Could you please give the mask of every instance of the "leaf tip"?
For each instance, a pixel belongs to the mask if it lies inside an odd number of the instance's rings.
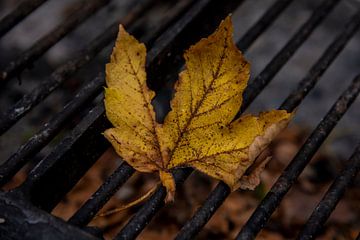
[[[223,30],[228,31],[228,33],[232,35],[233,31],[233,28],[232,17],[230,13],[224,20],[222,20],[218,28],[221,29],[225,29]]]
[[[119,24],[119,33],[124,33],[125,32],[126,33],[125,27],[121,24]]]
[[[226,15],[226,17],[223,21],[223,22],[227,22],[231,24],[232,24],[232,13],[229,13],[227,17]]]
[[[126,31],[125,27],[121,24],[119,24],[119,30],[118,34],[117,39],[116,41],[118,42],[124,40],[130,37],[131,38],[132,36]],[[135,39],[134,37],[135,41],[138,41]]]

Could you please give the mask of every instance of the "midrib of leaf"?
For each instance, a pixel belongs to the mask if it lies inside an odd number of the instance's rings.
[[[162,166],[161,168],[163,169],[165,168],[164,163],[160,149],[159,139],[158,135],[156,131],[156,121],[153,117],[151,113],[151,109],[149,107],[150,102],[147,102],[146,97],[145,98],[143,87],[139,78],[137,74],[138,74],[138,71],[135,71],[135,70],[134,66],[126,49],[124,49],[124,51],[127,57],[129,63],[133,72],[133,76],[134,75],[141,90],[141,95],[144,102],[148,104],[146,104],[147,113],[150,118],[152,122],[152,126],[153,130],[150,132],[154,135],[155,139],[154,143],[156,148],[157,148],[159,157],[160,157],[161,161],[160,161]],[[152,161],[160,168],[157,163],[156,162],[158,161]],[[139,65],[138,70],[140,67]]]
[[[186,132],[192,121],[196,115],[197,111],[198,111],[210,90],[211,90],[214,83],[217,78],[218,80],[220,70],[222,65],[225,58],[225,52],[227,48],[228,47],[226,43],[227,37],[225,37],[224,40],[224,45],[221,57],[215,73],[213,73],[213,77],[212,80],[209,85],[204,92],[204,93],[199,101],[196,105],[195,109],[191,112],[190,116],[179,135],[179,136],[176,141],[174,147],[171,151],[169,155],[170,155],[168,163],[172,161],[171,160],[175,151],[179,146],[179,144],[183,136]],[[190,110],[192,110],[192,106],[190,106]]]

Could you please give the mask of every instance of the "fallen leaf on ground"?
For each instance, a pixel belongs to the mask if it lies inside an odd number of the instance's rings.
[[[156,123],[155,114],[151,102],[155,93],[147,87],[145,67],[146,49],[144,44],[140,43],[120,26],[120,32],[109,63],[106,67],[106,77],[107,87],[105,91],[105,104],[107,117],[115,127],[105,131],[105,136],[112,144],[118,154],[135,169],[141,172],[159,172],[160,180],[167,190],[166,202],[174,199],[175,183],[170,170],[180,167],[192,167],[210,176],[223,181],[233,190],[240,188],[254,188],[258,183],[260,170],[265,167],[263,163],[257,163],[252,172],[246,173],[247,169],[253,165],[257,158],[280,131],[286,127],[292,114],[282,110],[274,110],[262,113],[258,116],[247,115],[233,121],[242,103],[242,94],[247,85],[249,77],[249,65],[233,41],[233,29],[230,17],[227,17],[213,34],[201,40],[184,53],[186,68],[181,74],[175,88],[175,95],[171,102],[171,109],[163,124]]]

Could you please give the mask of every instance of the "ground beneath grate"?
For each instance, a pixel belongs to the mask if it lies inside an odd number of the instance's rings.
[[[284,168],[296,153],[308,132],[293,127],[283,133],[273,144],[269,150],[273,154],[273,158],[262,175],[262,184],[254,191],[236,191],[228,198],[199,235],[198,239],[233,239],[266,193]],[[305,222],[335,176],[339,171],[344,163],[343,159],[335,159],[323,150],[313,160],[287,195],[267,226],[262,231],[257,239],[294,239],[296,233]],[[186,221],[192,216],[195,211],[204,201],[217,182],[195,172],[178,190],[175,203],[165,207],[142,233],[138,239],[172,239]],[[81,206],[120,163],[115,154],[110,149],[102,157],[88,172],[76,186],[54,210],[53,214],[67,220]],[[331,216],[322,234],[319,239],[355,239],[356,235],[360,230],[360,178],[348,189],[345,196]],[[102,211],[108,210],[121,205],[134,199],[155,185],[158,180],[152,174],[135,174],[108,203]],[[137,207],[133,208],[111,216],[97,219],[89,224],[103,228],[105,236],[108,240],[115,235],[132,215],[137,211]],[[26,175],[24,169],[8,187],[12,187],[18,184]]]

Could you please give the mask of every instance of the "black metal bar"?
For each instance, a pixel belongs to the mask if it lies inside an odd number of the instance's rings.
[[[76,240],[80,239],[85,240],[98,240],[100,239],[80,229],[65,223],[64,221],[36,208],[26,201],[22,200],[21,196],[0,192],[0,217],[2,221],[0,225],[0,231],[1,239],[5,240],[16,239],[29,239],[46,240],[50,239],[63,240]]]
[[[336,57],[355,33],[360,25],[359,13],[357,13],[348,21],[344,29],[327,48],[317,62],[313,66],[309,72],[298,85],[297,89],[290,94],[280,108],[291,112],[296,108],[315,85],[325,71],[335,59]],[[186,223],[178,235],[178,239],[187,239],[200,230],[204,226],[230,193],[230,190],[225,183],[219,183],[217,187],[213,191],[199,210],[194,214],[193,218]]]
[[[106,141],[100,141],[103,137],[101,132],[112,126],[107,120],[104,114],[103,104],[99,104],[89,112],[86,117],[67,135],[61,141],[48,156],[41,160],[29,174],[24,183],[13,191],[22,192],[25,197],[37,207],[47,211],[51,210],[67,191],[69,191],[101,155],[99,149],[105,151],[109,146]],[[90,130],[101,130],[95,134]],[[89,144],[93,148],[86,149]],[[76,161],[79,156],[82,161]],[[44,192],[39,189],[46,189]],[[40,181],[46,179],[49,181]],[[78,151],[74,151],[76,148]],[[55,178],[52,176],[58,176]]]
[[[99,52],[115,39],[118,31],[118,21],[116,21],[101,34],[100,34],[83,49],[74,55],[74,58],[56,69],[49,78],[43,81],[34,89],[25,95],[16,103],[10,108],[1,113],[0,114],[0,135],[4,133],[22,117],[51,93],[79,69],[92,60],[96,55]],[[153,0],[143,0],[136,5],[120,22],[126,25],[140,17],[146,11]]]
[[[0,75],[0,84],[3,85],[11,78],[16,75],[20,74],[22,70],[31,65],[40,57],[50,48],[63,38],[63,37],[74,29],[93,14],[104,6],[109,3],[110,0],[94,0],[90,2],[88,1],[83,1],[77,5],[70,15],[65,21],[61,23],[54,29],[39,40],[32,46],[27,50],[20,55],[16,60],[10,62],[2,71]]]
[[[186,223],[181,229],[176,237],[177,240],[182,239],[192,239],[210,219],[215,212],[221,205],[231,192],[230,188],[224,183],[220,182],[216,187],[210,194],[202,205],[196,212],[190,220],[186,222]]]
[[[248,104],[254,100],[270,81],[293,55],[298,49],[301,45],[321,22],[332,10],[340,1],[334,0],[326,0],[328,1],[323,1],[310,17],[291,38],[287,43],[267,65],[261,73],[253,80],[251,85],[249,85],[243,95],[244,101],[243,105],[241,107],[241,112],[248,107]]]
[[[247,31],[237,45],[240,50],[248,49],[250,46],[254,41],[256,39],[276,20],[280,13],[284,11],[289,5],[293,0],[279,0],[275,2],[251,28],[249,31]]]
[[[75,115],[80,107],[91,102],[91,100],[99,94],[104,84],[104,77],[102,73],[98,77],[81,88],[78,94],[77,93],[70,103],[66,105],[62,111],[53,116],[49,122],[48,122],[34,135],[24,144],[0,166],[0,187],[7,183],[31,158],[49,142],[51,141],[71,117]]]
[[[23,1],[17,6],[15,8],[12,12],[7,15],[0,20],[0,37],[1,37],[5,34],[13,27],[21,21],[48,0],[26,0],[28,1]]]
[[[115,238],[117,240],[126,240],[135,239],[142,230],[144,225],[145,226],[148,224],[153,216],[159,211],[164,204],[164,199],[166,195],[166,189],[161,185],[145,204],[137,211],[135,215],[132,219],[137,219],[134,221],[129,221],[124,227],[118,234]],[[180,185],[191,173],[193,169],[187,168],[183,169],[178,169],[172,172],[176,183],[176,185]]]
[[[261,33],[267,29],[280,13],[284,10],[286,6],[285,1],[279,0],[271,7],[269,9],[252,28],[248,30],[248,31],[244,36],[238,43],[238,46],[243,46],[243,50],[246,51],[251,44],[248,42],[254,42]],[[105,191],[104,195],[100,194],[95,194],[86,202],[82,208],[86,208],[83,210],[81,209],[78,211],[82,213],[76,213],[73,217],[72,223],[82,226],[88,223],[94,215],[107,201],[100,200],[96,200],[97,198],[101,198],[105,195],[107,199],[107,194]],[[110,177],[105,184],[110,184],[111,182],[117,180],[111,180]],[[101,205],[97,204],[91,202],[101,202]],[[101,186],[97,192],[102,190],[103,186]],[[147,216],[150,222],[152,216]],[[114,188],[117,186],[115,182],[113,186]],[[142,225],[141,228],[145,228],[145,225]],[[163,40],[168,38],[162,37]],[[93,207],[85,207],[88,205]],[[148,212],[154,214],[156,212]],[[242,42],[245,41],[245,43]]]
[[[308,138],[292,161],[283,172],[266,196],[258,206],[237,237],[237,239],[253,239],[264,226],[287,192],[324,141],[353,102],[359,93],[360,89],[360,76],[357,76],[352,83],[337,100],[330,110],[312,133],[310,137]]]
[[[37,207],[49,210],[55,206],[69,189],[80,179],[82,175],[105,150],[109,145],[100,133],[110,126],[104,114],[104,109],[101,103],[83,119],[82,123],[77,126],[70,134],[65,137],[61,143],[57,146],[51,154],[38,164],[36,168],[31,171],[26,181],[18,191],[23,191]],[[219,2],[213,0],[210,5],[213,10],[216,5],[218,10],[227,3],[234,5],[232,0]],[[228,13],[219,11],[216,18],[219,22],[213,22],[214,29],[218,24]],[[196,20],[210,22],[205,18],[201,18]],[[181,34],[183,38],[188,38],[192,36]],[[166,48],[167,46],[160,45],[156,47]],[[193,33],[198,36],[200,30]],[[179,38],[175,41],[180,41],[183,39]],[[44,191],[48,194],[43,195]]]
[[[84,226],[90,222],[91,220],[102,207],[131,176],[135,171],[132,167],[125,162],[123,162],[120,167],[115,170],[113,174],[108,177],[105,182],[100,187],[84,205],[67,221],[71,224],[79,226]]]
[[[348,42],[354,35],[358,31],[360,24],[360,10],[349,19],[345,25],[343,30],[337,36],[331,44],[327,48],[322,55],[313,66],[305,77],[301,81],[298,85],[296,90],[291,93],[282,104],[280,108],[287,110],[294,109],[294,107],[298,105],[314,86],[322,75],[339,54],[344,48]]]
[[[316,207],[300,233],[298,237],[299,240],[305,240],[314,239],[323,226],[338,203],[344,194],[347,188],[353,181],[357,175],[360,170],[360,145],[358,145],[355,151],[340,174],[336,178],[322,199]]]

